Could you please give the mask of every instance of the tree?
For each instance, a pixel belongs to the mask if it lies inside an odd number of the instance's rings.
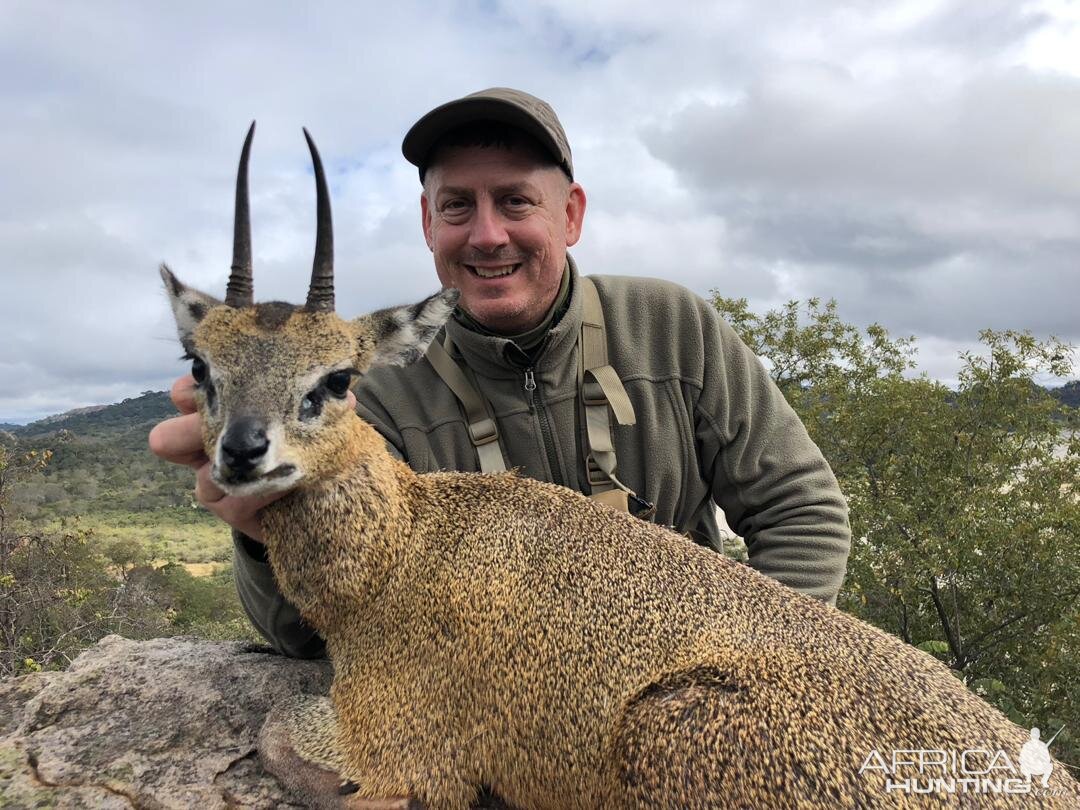
[[[1080,472],[1080,420],[1075,409],[1062,404],[1034,382],[1042,374],[1065,376],[1071,368],[1072,347],[1056,339],[1040,340],[1023,331],[981,332],[982,352],[965,354],[956,390],[912,372],[916,346],[913,338],[894,339],[878,324],[861,331],[839,319],[835,302],[792,303],[761,316],[750,312],[746,301],[714,295],[713,304],[770,368],[770,372],[829,461],[849,502],[854,541],[841,607],[942,659],[970,686],[1022,725],[1054,730],[1066,725],[1054,748],[1059,758],[1080,765]]]
[[[19,451],[16,445],[0,446],[0,677],[66,665],[77,653],[110,632],[122,632],[134,637],[148,637],[165,634],[170,627],[154,593],[144,588],[132,587],[113,573],[114,564],[90,541],[91,532],[80,527],[78,520],[66,521],[59,532],[41,532],[14,518],[11,509],[16,483],[46,468],[50,459],[49,451]]]

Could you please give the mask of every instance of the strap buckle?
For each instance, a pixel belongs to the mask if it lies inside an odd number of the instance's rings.
[[[470,437],[474,446],[482,446],[497,440],[498,436],[497,428],[494,422],[491,418],[486,418],[475,422],[469,422],[468,427]]]
[[[591,487],[602,485],[612,485],[611,480],[607,473],[602,469],[596,461],[591,453],[587,456],[587,478]]]
[[[656,506],[651,502],[641,497],[634,493],[629,493],[628,498],[629,502],[628,507],[630,513],[639,518],[646,521],[652,520],[656,513]]]
[[[602,386],[596,380],[586,379],[582,385],[582,400],[585,406],[606,406],[608,401]]]

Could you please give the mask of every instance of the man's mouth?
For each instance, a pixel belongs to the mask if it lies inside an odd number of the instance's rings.
[[[489,279],[509,276],[521,267],[521,263],[514,264],[479,266],[466,264],[464,265],[472,274],[485,279]]]

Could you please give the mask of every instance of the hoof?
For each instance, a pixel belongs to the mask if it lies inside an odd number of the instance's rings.
[[[329,699],[309,697],[283,708],[277,706],[270,712],[260,732],[257,745],[262,766],[280,781],[283,786],[302,800],[306,806],[322,810],[423,810],[423,804],[407,797],[370,799],[355,795],[358,787],[355,783],[343,781],[340,775],[341,760],[336,747],[336,719]]]
[[[319,810],[425,810],[426,804],[414,798],[404,797],[366,798],[356,795],[360,786],[341,777],[343,763],[337,747],[337,720],[329,698],[308,696],[283,707],[276,706],[268,715],[260,732],[257,744],[260,760],[264,768],[307,806]],[[514,810],[511,806],[484,789],[472,805],[472,810]]]

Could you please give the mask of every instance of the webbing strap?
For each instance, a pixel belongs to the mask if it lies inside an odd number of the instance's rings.
[[[429,346],[426,356],[436,372],[451,390],[464,408],[468,425],[468,433],[477,453],[481,471],[486,473],[505,471],[506,467],[498,439],[498,430],[495,421],[489,416],[479,393],[441,343],[434,339]]]
[[[590,278],[580,276],[583,298],[583,318],[581,334],[581,349],[580,388],[588,443],[587,470],[591,490],[596,495],[616,489],[631,492],[615,476],[616,460],[611,430],[610,413],[614,414],[621,425],[635,424],[636,419],[632,405],[617,374],[607,361],[606,332],[603,313],[595,286]]]
[[[622,511],[629,511],[627,497],[634,494],[615,477],[616,460],[611,430],[610,413],[623,426],[637,423],[633,406],[615,370],[608,364],[605,322],[597,291],[591,279],[579,275],[583,296],[583,318],[579,341],[578,389],[584,413],[587,438],[586,463],[592,498]],[[498,430],[494,420],[489,416],[481,394],[446,348],[451,345],[447,336],[447,347],[435,340],[430,345],[425,355],[436,372],[460,402],[465,412],[470,438],[476,450],[482,472],[498,472],[508,469],[498,439]]]
[[[619,377],[611,365],[605,365],[598,368],[588,368],[584,376],[584,387],[583,394],[586,399],[596,399],[605,398],[620,425],[636,425],[636,416],[632,405]],[[594,389],[598,384],[600,391]]]

